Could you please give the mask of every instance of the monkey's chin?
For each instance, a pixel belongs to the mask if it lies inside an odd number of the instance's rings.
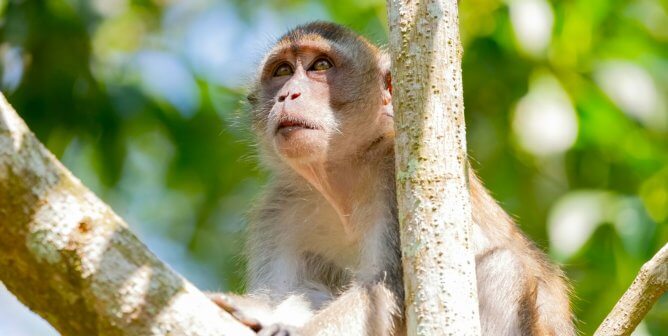
[[[295,126],[281,128],[277,131],[274,142],[277,152],[286,159],[307,162],[321,160],[327,152],[327,137],[324,131],[317,129],[313,129]]]

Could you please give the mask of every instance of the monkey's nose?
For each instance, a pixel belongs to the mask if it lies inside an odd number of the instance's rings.
[[[288,95],[279,95],[277,101],[280,102],[284,102],[287,96]]]
[[[288,92],[289,93],[279,95],[277,100],[279,101],[277,102],[284,102],[288,96],[289,96],[291,100],[294,100],[298,98],[301,94],[302,93],[295,93],[291,94]]]

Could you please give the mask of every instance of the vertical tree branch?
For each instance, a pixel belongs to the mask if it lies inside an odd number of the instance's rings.
[[[654,304],[658,298],[668,290],[668,245],[666,243],[652,259],[645,263],[639,272],[634,281],[596,331],[594,335],[598,336],[619,335],[630,335]]]
[[[76,179],[35,137],[0,93],[0,280],[21,302],[40,315],[64,335],[224,335],[241,336],[255,334],[220,309],[192,285],[161,262],[133,235],[121,218]]]
[[[430,0],[426,1],[388,0],[388,14],[390,30],[390,48],[392,53],[393,101],[395,111],[397,187],[406,298],[406,316],[409,335],[480,335],[474,255],[470,249],[471,209],[468,185],[467,161],[461,69],[462,48],[459,37],[457,0]]]

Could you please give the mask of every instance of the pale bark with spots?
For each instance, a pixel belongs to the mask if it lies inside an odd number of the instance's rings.
[[[254,333],[219,308],[191,284],[162,263],[132,234],[123,220],[74,177],[35,137],[0,93],[0,280],[21,302],[40,315],[64,335],[253,335]]]
[[[392,53],[393,99],[395,113],[396,143],[397,195],[401,228],[402,252],[406,298],[406,318],[409,335],[479,335],[480,331],[474,255],[469,240],[472,224],[468,180],[461,67],[462,50],[459,36],[457,0],[417,1],[388,0],[388,16],[390,28],[390,48]]]
[[[644,264],[632,284],[599,327],[595,333],[596,336],[606,336],[613,335],[618,336],[631,334],[654,304],[668,289],[668,243],[650,260]]]

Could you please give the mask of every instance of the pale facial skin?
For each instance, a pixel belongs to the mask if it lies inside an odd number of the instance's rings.
[[[324,116],[333,116],[333,111],[327,111],[328,106],[319,106],[313,102],[330,101],[328,79],[336,69],[327,57],[311,49],[306,49],[299,54],[288,52],[283,62],[278,64],[267,83],[272,88],[279,88],[276,94],[276,102],[270,113],[270,120],[269,131],[275,128],[274,144],[277,152],[287,159],[303,162],[316,161],[322,161],[328,149],[327,139],[331,130],[324,128],[328,125],[331,129],[334,120],[318,120]]]

